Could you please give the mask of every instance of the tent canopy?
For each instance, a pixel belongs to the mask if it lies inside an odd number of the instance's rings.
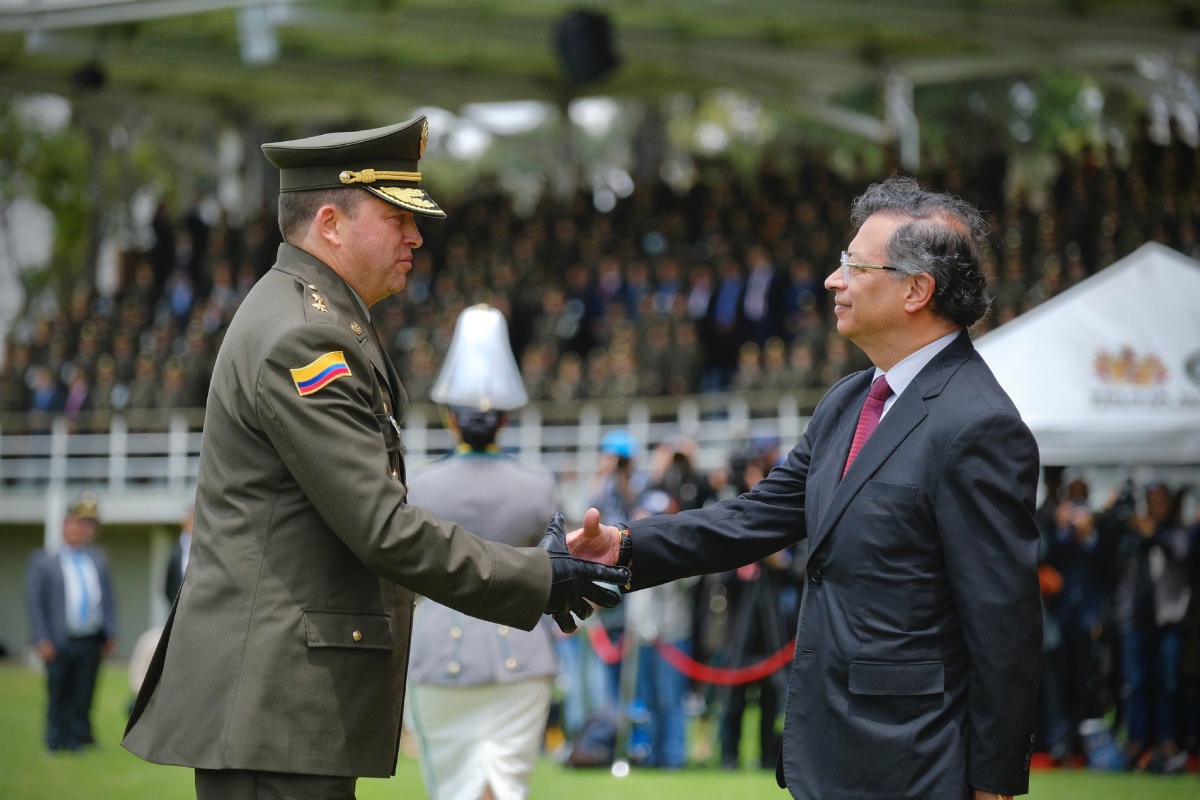
[[[1043,465],[1120,464],[1200,464],[1200,263],[1161,245],[1150,242],[1116,264],[979,339],[977,347],[1037,438]]]

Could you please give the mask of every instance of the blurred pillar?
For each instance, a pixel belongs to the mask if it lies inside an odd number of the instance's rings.
[[[920,166],[920,125],[915,112],[913,83],[908,77],[898,72],[890,72],[885,79],[885,94],[887,122],[899,140],[901,164],[908,172],[917,172]]]

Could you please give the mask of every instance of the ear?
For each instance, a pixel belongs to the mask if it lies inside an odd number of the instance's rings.
[[[931,304],[936,287],[936,282],[930,274],[923,272],[910,276],[907,281],[908,286],[905,293],[904,302],[904,310],[909,313],[917,313]]]
[[[320,206],[315,215],[312,225],[319,237],[334,247],[340,247],[342,243],[341,238],[342,229],[340,225],[342,214],[336,207],[330,204]]]

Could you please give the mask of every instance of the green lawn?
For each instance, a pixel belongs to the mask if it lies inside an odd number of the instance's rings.
[[[41,742],[45,690],[42,678],[22,668],[9,664],[0,666],[0,797],[4,800],[110,800],[191,798],[191,774],[188,770],[145,764],[118,746],[129,696],[123,670],[111,669],[104,672],[93,717],[100,747],[80,755],[46,753]],[[614,798],[621,800],[656,800],[709,798],[782,800],[787,797],[774,784],[773,775],[755,770],[732,772],[697,768],[679,773],[658,773],[642,769],[619,781],[606,773],[569,771],[549,761],[543,761],[535,771],[531,798],[583,800]],[[1059,798],[1102,798],[1116,800],[1162,800],[1200,797],[1200,781],[1193,775],[1171,778],[1148,776],[1059,772],[1034,774],[1031,797],[1052,800]],[[396,776],[390,780],[360,780],[358,793],[361,800],[421,798],[424,794],[415,760],[402,758]]]

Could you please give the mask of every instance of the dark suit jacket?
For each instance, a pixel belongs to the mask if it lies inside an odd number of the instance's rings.
[[[58,556],[49,554],[44,550],[37,550],[30,556],[26,571],[26,604],[30,627],[30,640],[33,644],[48,639],[60,651],[67,643],[65,582]],[[101,550],[93,545],[83,548],[84,554],[91,559],[96,566],[101,589],[101,603],[103,618],[101,633],[106,641],[115,638],[115,607],[110,574],[106,558]]]
[[[965,798],[968,786],[1008,795],[1026,792],[1040,668],[1042,635],[1037,573],[1038,532],[1033,516],[1039,457],[1033,436],[964,333],[931,361],[896,400],[843,479],[841,473],[874,371],[857,372],[835,385],[821,401],[799,445],[753,491],[702,510],[632,522],[634,589],[696,574],[726,570],[758,559],[808,536],[810,555],[786,710],[781,772],[795,798]]]

